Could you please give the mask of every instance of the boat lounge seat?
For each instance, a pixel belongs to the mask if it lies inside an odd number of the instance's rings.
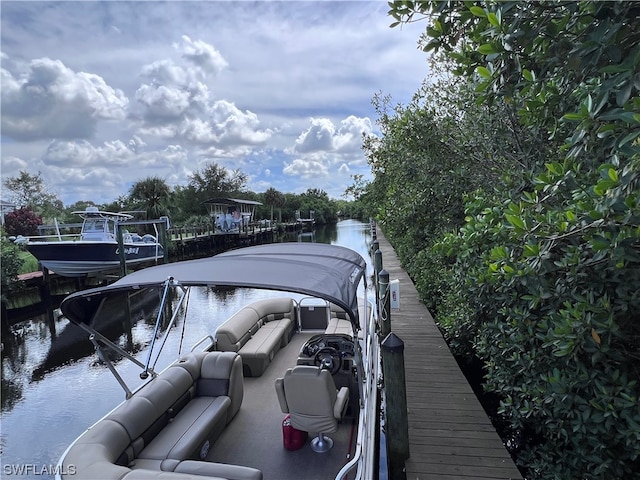
[[[240,409],[244,390],[241,359],[235,352],[199,352],[188,355],[167,369],[93,426],[72,445],[64,460],[68,474],[68,478],[97,479],[134,479],[261,480],[262,472],[245,466],[220,464],[202,461],[217,438]]]
[[[325,434],[337,431],[338,423],[344,416],[349,398],[349,387],[343,387],[338,391],[329,371],[315,366],[300,365],[287,370],[283,378],[276,379],[275,386],[282,413],[289,413],[292,427],[307,432],[318,432],[318,437],[314,438],[311,443],[312,449],[317,452],[325,452],[331,449],[333,442],[331,438],[325,436]]]
[[[293,334],[296,316],[294,301],[290,298],[273,298],[257,301],[247,306],[238,311],[218,328],[216,332],[216,349],[222,351],[230,351],[239,353],[242,359],[244,375],[248,377],[256,377],[261,375],[271,362],[279,349],[287,345]]]
[[[335,305],[331,305],[329,322],[325,330],[325,334],[329,335],[333,335],[337,334],[346,335],[353,337],[353,328],[348,316],[343,309]]]
[[[342,319],[332,316],[327,327],[325,330],[325,334],[330,335],[346,335],[353,338],[353,328],[351,322],[348,320]]]
[[[220,396],[218,397],[195,397],[166,425],[140,453],[138,458],[142,459],[161,460],[160,469],[170,469],[182,459],[191,458],[194,452],[208,440],[211,443],[215,441],[226,425],[227,413],[231,403],[229,397]]]
[[[148,479],[159,480],[171,479],[208,480],[262,480],[263,476],[260,470],[254,468],[243,466],[209,462],[186,460],[178,463],[173,471],[158,471],[153,463],[140,460],[136,463],[140,465],[123,477],[123,480],[144,480]]]

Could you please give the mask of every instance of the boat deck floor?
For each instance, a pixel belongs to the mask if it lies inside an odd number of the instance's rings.
[[[317,453],[311,450],[310,442],[317,432],[310,432],[306,443],[301,449],[294,451],[286,450],[283,445],[282,422],[285,416],[281,411],[275,389],[275,378],[282,377],[287,369],[295,365],[302,345],[316,332],[296,333],[289,344],[278,352],[261,377],[244,378],[244,397],[240,411],[213,445],[207,457],[208,461],[248,466],[262,470],[264,480],[298,480],[302,478],[309,480],[321,480],[333,479],[353,453],[356,434],[356,427],[352,419],[346,417],[341,423],[337,432],[327,435],[334,440],[334,447],[327,453]]]

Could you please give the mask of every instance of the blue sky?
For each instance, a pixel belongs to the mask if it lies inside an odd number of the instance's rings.
[[[230,170],[239,169],[249,176],[248,189],[261,193],[272,187],[284,193],[300,193],[314,187],[339,199],[355,174],[371,175],[361,148],[362,133],[379,135],[371,99],[378,92],[391,96],[393,103],[407,104],[428,74],[427,56],[416,47],[425,23],[391,29],[387,1],[291,2],[256,1],[87,2],[4,2],[0,3],[1,29],[1,143],[2,179],[15,176],[22,170],[41,174],[49,188],[67,205],[86,199],[105,204],[127,193],[133,183],[153,175],[164,179],[171,186],[187,184],[188,176],[212,161]]]

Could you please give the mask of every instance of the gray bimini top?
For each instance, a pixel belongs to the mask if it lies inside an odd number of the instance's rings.
[[[358,316],[357,287],[362,278],[366,279],[366,262],[358,253],[345,247],[318,243],[295,243],[291,242],[254,246],[225,252],[208,258],[164,264],[146,268],[132,273],[107,286],[74,293],[65,298],[61,305],[61,311],[71,322],[90,324],[103,301],[111,295],[147,288],[162,288],[169,278],[182,287],[199,286],[210,286],[256,288],[290,292],[318,297],[337,305],[348,313],[356,331],[360,328]]]

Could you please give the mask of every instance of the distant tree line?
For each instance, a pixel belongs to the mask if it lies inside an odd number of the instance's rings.
[[[500,413],[524,438],[516,452],[518,464],[527,470],[527,478],[558,479],[636,478],[640,469],[640,78],[640,4],[635,2],[495,1],[399,1],[390,3],[394,25],[424,20],[426,28],[419,44],[431,55],[433,74],[407,105],[393,105],[390,98],[378,94],[374,99],[383,136],[366,139],[365,149],[375,180],[353,185],[370,214],[379,220],[454,352],[462,358],[479,357],[485,366],[485,389],[501,397]]]
[[[229,171],[212,161],[202,169],[190,175],[186,186],[171,186],[163,179],[155,176],[142,179],[133,184],[127,193],[106,204],[97,204],[90,200],[82,200],[66,206],[51,192],[40,173],[32,174],[21,170],[18,176],[4,180],[5,191],[10,192],[11,200],[20,207],[14,212],[5,215],[5,232],[10,235],[37,235],[37,226],[45,223],[52,224],[55,218],[59,223],[76,223],[80,220],[72,212],[85,210],[89,206],[95,206],[103,210],[116,212],[127,211],[139,212],[143,218],[153,219],[168,215],[172,224],[178,226],[205,226],[212,221],[203,202],[212,198],[229,197],[262,202],[256,212],[256,219],[267,219],[282,222],[295,222],[295,211],[299,210],[304,218],[313,210],[317,224],[336,223],[339,214],[360,218],[364,211],[357,201],[331,199],[325,191],[312,187],[302,194],[283,193],[271,188],[261,193],[251,192],[247,187],[247,175],[239,170]]]
[[[32,268],[33,260],[24,249],[10,240],[11,236],[31,236],[39,234],[38,226],[45,224],[77,224],[81,219],[73,211],[82,211],[91,205],[106,211],[119,212],[123,211],[134,212],[139,219],[155,219],[168,215],[172,227],[200,227],[205,229],[212,226],[212,221],[203,202],[212,198],[226,197],[257,201],[263,203],[256,209],[256,220],[265,219],[280,223],[295,221],[295,211],[299,210],[302,217],[307,217],[312,210],[317,224],[336,223],[341,215],[359,219],[365,214],[362,202],[331,198],[322,190],[312,187],[302,194],[282,193],[271,187],[263,193],[250,192],[247,187],[247,175],[239,170],[230,172],[212,161],[201,170],[193,173],[186,186],[170,186],[164,179],[157,177],[144,178],[134,183],[127,193],[106,204],[97,204],[90,200],[82,200],[66,206],[51,190],[44,180],[41,173],[33,174],[25,171],[3,181],[4,195],[18,207],[15,211],[5,214],[5,220],[0,237],[2,302],[6,301],[7,294],[22,287],[22,282],[18,282],[18,275]],[[345,196],[353,193],[346,190]]]

